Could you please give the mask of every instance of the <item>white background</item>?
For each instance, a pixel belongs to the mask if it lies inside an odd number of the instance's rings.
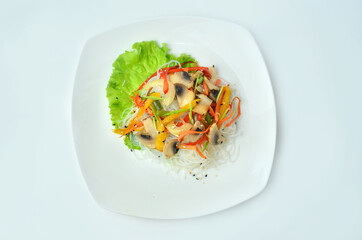
[[[0,1],[0,7],[0,225],[0,239],[362,239],[362,82],[362,1],[224,1],[106,1],[97,3],[92,1],[42,1]],[[163,16],[185,16],[189,15],[208,17],[232,21],[248,28],[257,40],[268,67],[275,93],[278,119],[278,134],[275,158],[270,180],[265,190],[258,196],[233,208],[203,217],[175,221],[141,219],[112,213],[100,208],[90,196],[80,171],[74,149],[71,128],[71,100],[74,76],[82,48],[87,39],[103,31],[142,19]]]

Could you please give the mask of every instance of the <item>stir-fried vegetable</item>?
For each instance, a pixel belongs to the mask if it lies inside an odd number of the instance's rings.
[[[217,79],[216,70],[212,67],[210,68],[198,66],[196,62],[190,61],[186,61],[176,66],[161,68],[143,83],[141,85],[139,89],[130,96],[134,102],[134,110],[135,116],[126,123],[127,127],[123,129],[115,129],[114,132],[123,135],[127,135],[127,146],[136,146],[136,139],[133,135],[133,131],[139,141],[147,147],[154,148],[161,152],[164,152],[167,158],[172,156],[177,153],[178,149],[195,150],[201,158],[207,158],[204,154],[209,145],[216,145],[220,143],[221,134],[218,129],[225,123],[224,127],[229,127],[241,115],[240,106],[240,98],[235,96],[230,103],[232,93],[228,85],[216,86],[221,83],[221,79]],[[238,100],[236,116],[233,116],[233,107],[236,107],[234,100]],[[158,79],[153,79],[157,76],[161,77]]]

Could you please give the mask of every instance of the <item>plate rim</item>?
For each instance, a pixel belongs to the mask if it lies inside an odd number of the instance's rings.
[[[78,165],[88,190],[94,200],[102,208],[112,212],[129,216],[150,219],[163,219],[174,220],[181,219],[196,218],[213,214],[232,208],[257,196],[267,188],[273,167],[275,158],[278,130],[278,125],[276,105],[276,100],[268,66],[263,55],[262,54],[258,43],[249,30],[249,29],[240,24],[227,20],[215,18],[196,16],[189,15],[191,16],[173,16],[151,17],[147,17],[121,24],[119,26],[110,28],[91,36],[87,39],[82,47],[77,66],[73,82],[71,101],[71,109],[70,107],[72,130],[71,132],[73,144],[76,155]],[[79,70],[79,66],[82,60],[84,50],[90,41],[106,33],[128,26],[141,23],[151,22],[157,20],[165,20],[169,19],[176,20],[179,19],[191,19],[217,22],[224,24],[232,25],[245,31],[257,46],[257,50],[261,57],[262,62],[265,67],[269,88],[270,86],[272,100],[271,104],[272,110],[272,120],[274,121],[273,132],[274,137],[272,144],[272,158],[265,181],[257,191],[253,195],[235,203],[209,212],[210,213],[203,213],[195,214],[191,216],[172,217],[151,217],[137,214],[133,214],[122,211],[117,211],[106,206],[99,202],[90,189],[86,180],[85,173],[79,159],[79,154],[76,146],[74,116],[74,104],[76,80],[78,78]]]

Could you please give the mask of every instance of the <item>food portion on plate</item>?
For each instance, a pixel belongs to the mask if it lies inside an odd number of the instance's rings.
[[[124,137],[124,143],[132,151],[139,151],[144,155],[140,157],[148,156],[164,163],[173,169],[186,171],[197,179],[207,176],[206,170],[230,159],[230,153],[236,149],[233,140],[237,132],[236,122],[241,115],[240,98],[232,87],[219,77],[214,66],[209,67],[199,66],[197,61],[189,55],[183,54],[177,57],[169,52],[170,51],[164,43],[161,48],[155,41],[136,42],[132,47],[132,51],[127,51],[119,56],[113,65],[113,72],[108,83],[107,89],[111,119],[114,127],[113,132]]]

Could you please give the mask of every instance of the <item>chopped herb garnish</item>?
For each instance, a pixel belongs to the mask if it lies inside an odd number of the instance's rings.
[[[202,150],[202,153],[205,151],[209,143],[210,142],[206,142]]]
[[[213,122],[212,121],[211,116],[208,112],[205,117],[205,119],[209,125]]]
[[[178,110],[169,112],[166,113],[161,115],[159,114],[161,117],[162,115],[162,117],[171,115],[185,112],[189,111],[189,109],[182,109]]]
[[[158,117],[157,112],[155,109],[154,105],[152,103],[150,106],[152,111],[154,115],[154,119],[155,117],[157,121],[157,115]]]
[[[164,99],[164,98],[153,96],[144,96],[144,98],[148,98],[154,100],[160,100]]]
[[[217,97],[216,102],[218,102],[220,96],[223,90],[224,86],[222,86],[219,92]]]
[[[220,120],[224,119],[224,118],[229,111],[229,107],[223,114],[221,118],[220,119]]]

